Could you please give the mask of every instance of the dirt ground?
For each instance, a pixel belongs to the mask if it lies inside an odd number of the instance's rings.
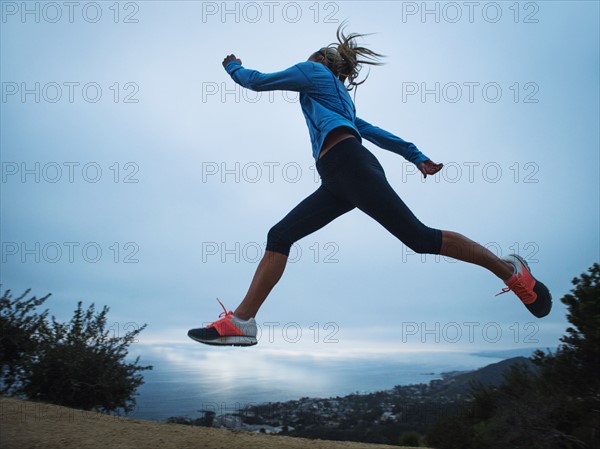
[[[391,449],[398,449],[399,446],[378,445],[348,442],[340,442],[304,439],[203,427],[197,427],[110,416],[52,405],[19,400],[0,396],[0,448],[7,449],[136,449],[144,448],[169,449],[203,448],[216,449]]]

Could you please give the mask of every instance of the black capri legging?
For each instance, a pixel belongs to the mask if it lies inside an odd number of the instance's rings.
[[[277,252],[288,256],[293,243],[325,226],[336,218],[356,207],[373,218],[411,249],[417,253],[439,254],[441,249],[442,235],[440,230],[427,227],[420,222],[388,183],[383,169],[376,157],[355,138],[347,138],[333,146],[315,165],[323,183],[316,191],[302,201],[268,232],[266,250]]]

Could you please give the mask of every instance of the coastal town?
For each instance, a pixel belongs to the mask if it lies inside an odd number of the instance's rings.
[[[329,398],[315,398],[303,397],[297,400],[248,405],[223,413],[217,413],[213,410],[200,410],[201,418],[172,417],[167,421],[181,424],[200,425],[255,432],[315,438],[345,439],[384,443],[392,440],[391,435],[396,436],[404,432],[424,433],[440,417],[456,413],[470,405],[470,386],[475,382],[489,385],[499,383],[502,371],[511,364],[524,361],[522,356],[487,366],[475,371],[442,373],[438,379],[425,383],[402,386],[396,386],[392,389],[363,394],[357,393]]]

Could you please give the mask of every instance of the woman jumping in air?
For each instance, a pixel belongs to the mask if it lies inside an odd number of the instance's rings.
[[[431,228],[420,222],[388,183],[382,167],[374,155],[361,144],[363,138],[382,148],[398,154],[417,166],[424,176],[436,174],[443,164],[435,164],[414,145],[356,116],[355,106],[348,92],[363,82],[356,82],[362,64],[380,65],[376,58],[383,56],[355,43],[355,39],[366,35],[353,33],[347,36],[342,33],[342,24],[337,31],[337,43],[322,48],[312,54],[307,60],[282,71],[268,74],[244,68],[241,61],[232,54],[224,59],[223,66],[235,82],[246,88],[256,91],[286,90],[299,92],[302,110],[308,127],[317,170],[321,178],[321,186],[300,203],[268,231],[266,251],[259,264],[246,295],[235,311],[224,310],[219,319],[206,327],[189,330],[188,336],[199,342],[212,345],[250,346],[257,343],[255,317],[262,304],[283,273],[291,247],[297,241],[323,227],[338,217],[356,208],[369,215],[416,253],[442,255],[481,266],[489,270],[506,284],[501,293],[512,290],[534,316],[541,318],[549,313],[552,305],[551,296],[546,286],[533,277],[526,262],[516,254],[503,259],[459,233]]]

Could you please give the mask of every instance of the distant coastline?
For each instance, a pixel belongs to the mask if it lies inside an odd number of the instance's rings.
[[[163,421],[172,416],[184,416],[194,420],[203,416],[198,410],[209,408],[221,414],[253,405],[269,402],[283,402],[304,397],[332,397],[358,393],[365,394],[393,388],[398,385],[427,384],[433,380],[443,379],[445,375],[477,369],[491,362],[500,361],[511,356],[516,351],[500,351],[505,357],[496,357],[488,351],[484,353],[443,353],[439,355],[424,354],[418,357],[411,355],[410,360],[401,358],[376,358],[363,361],[331,360],[292,359],[274,360],[273,368],[264,367],[260,373],[243,372],[235,373],[236,377],[230,379],[223,377],[219,372],[206,374],[216,362],[208,359],[205,365],[188,367],[182,364],[174,364],[167,360],[157,360],[144,356],[143,360],[154,365],[156,369],[145,374],[145,384],[138,390],[137,405],[131,416],[135,418]],[[517,349],[517,354],[524,352]]]
[[[303,397],[297,400],[250,405],[220,414],[217,409],[204,409],[200,418],[173,416],[167,420],[172,423],[221,428],[302,437],[388,443],[388,441],[374,441],[360,435],[376,435],[392,429],[398,434],[404,431],[425,433],[428,427],[442,416],[455,413],[469,405],[469,394],[471,381],[489,385],[499,385],[502,379],[502,373],[513,364],[524,364],[532,366],[530,359],[523,357],[515,357],[469,371],[456,371],[441,373],[441,378],[429,382],[403,386],[397,385],[391,389],[369,393],[322,398]]]

